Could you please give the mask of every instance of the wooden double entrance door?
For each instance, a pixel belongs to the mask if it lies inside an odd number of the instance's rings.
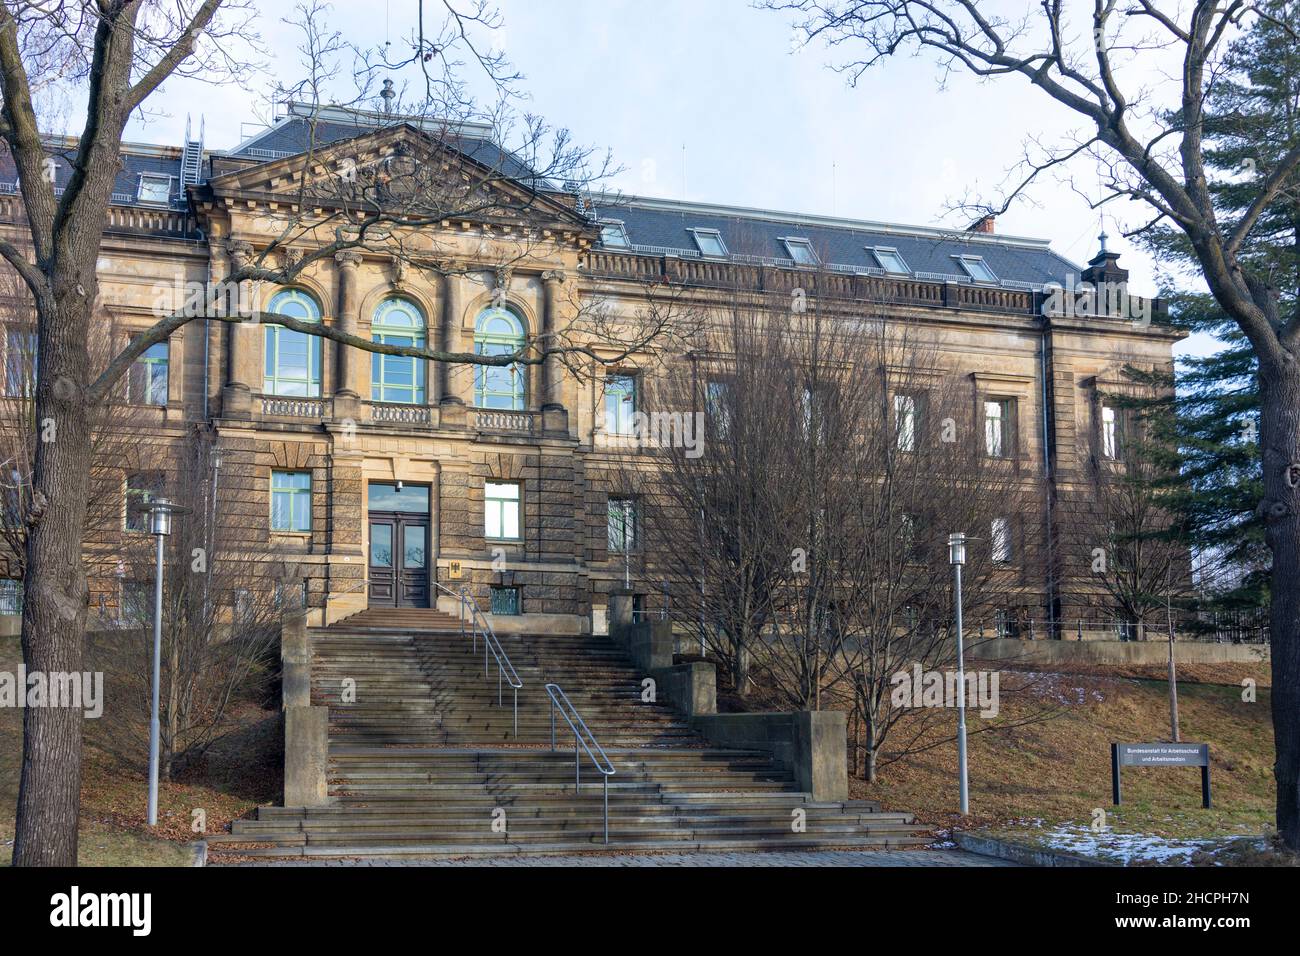
[[[430,517],[428,505],[429,487],[371,483],[368,488],[369,508],[369,550],[368,554],[369,606],[430,608],[429,566],[430,562]]]

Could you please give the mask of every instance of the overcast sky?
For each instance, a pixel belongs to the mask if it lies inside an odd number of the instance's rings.
[[[495,39],[526,78],[530,110],[571,131],[578,142],[611,151],[625,171],[612,183],[627,193],[912,224],[965,226],[961,220],[944,217],[945,202],[997,186],[1020,159],[1026,136],[1056,137],[1068,133],[1074,124],[1039,93],[1017,77],[984,84],[958,76],[943,90],[933,61],[902,56],[868,73],[851,89],[824,48],[795,49],[791,22],[782,14],[754,9],[744,0],[498,0],[506,24]],[[1081,265],[1096,253],[1101,222],[1080,193],[1097,196],[1096,171],[1085,161],[1071,168],[1071,180],[1047,179],[1032,189],[1032,203],[1022,203],[998,220],[998,232],[1051,239],[1056,250]],[[187,112],[206,117],[208,147],[228,149],[253,130],[240,124],[254,117],[254,93],[175,80],[155,103],[169,114],[131,130],[132,138],[180,144]],[[337,0],[330,21],[356,44],[398,43],[410,32],[416,0]],[[293,3],[265,0],[259,30],[273,57],[267,72],[289,80],[301,75],[294,49],[298,35],[280,19],[292,15]],[[1115,222],[1106,222],[1112,248],[1122,252],[1135,293],[1155,292],[1155,263],[1120,237]],[[1115,208],[1120,222],[1141,223],[1141,210]]]

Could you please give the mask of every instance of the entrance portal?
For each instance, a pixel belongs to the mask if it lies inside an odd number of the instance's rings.
[[[413,486],[396,483],[369,483],[368,488],[369,535],[369,606],[429,608],[430,490],[428,486]]]

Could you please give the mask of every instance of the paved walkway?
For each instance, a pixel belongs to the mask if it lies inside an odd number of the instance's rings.
[[[420,867],[804,867],[956,867],[1013,866],[1017,864],[959,850],[937,850],[879,851],[785,852],[766,852],[586,855],[490,857],[452,859],[442,858],[366,858],[317,860],[285,859],[230,864],[246,866],[279,866],[292,865],[321,867],[371,866]]]

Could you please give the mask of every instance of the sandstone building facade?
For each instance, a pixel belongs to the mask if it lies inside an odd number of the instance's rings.
[[[1121,385],[1121,368],[1168,366],[1177,334],[1132,317],[1043,313],[1053,286],[1125,279],[1111,252],[1082,269],[1053,252],[1047,242],[999,235],[988,222],[967,233],[654,199],[583,197],[533,184],[532,221],[485,237],[480,223],[452,219],[425,227],[456,266],[433,275],[377,243],[315,261],[285,286],[261,282],[252,293],[263,322],[193,321],[144,355],[126,384],[142,444],[178,445],[198,428],[216,449],[207,477],[217,520],[238,540],[240,559],[292,566],[313,620],[328,623],[367,606],[428,606],[465,585],[503,627],[586,630],[626,579],[616,460],[629,452],[609,442],[645,390],[635,360],[580,376],[558,358],[523,369],[488,369],[372,354],[276,326],[267,316],[288,315],[384,342],[490,354],[567,326],[591,300],[631,311],[651,293],[704,305],[736,290],[786,296],[815,271],[823,297],[849,313],[866,305],[935,334],[946,373],[962,383],[997,437],[997,452],[1051,492],[1043,504],[1068,521],[1063,504],[1083,484],[1094,437],[1113,435],[1113,412],[1100,396]],[[121,336],[153,324],[166,291],[219,281],[276,237],[276,211],[294,203],[295,180],[321,149],[362,162],[420,141],[421,125],[342,109],[309,112],[293,106],[274,125],[228,152],[201,146],[127,146],[101,253],[102,298]],[[121,527],[100,532],[87,548],[104,558],[92,588],[98,613],[111,615],[124,599],[110,557],[139,526],[127,505],[169,479],[143,470],[128,451],[103,494],[123,501]],[[1037,620],[1069,620],[1094,600],[1052,572],[1052,539],[1027,541],[1012,602]],[[486,130],[461,127],[456,142],[466,158],[506,169]],[[0,184],[0,229],[21,230],[21,204],[11,172]],[[658,602],[651,569],[635,584],[652,610]],[[525,233],[530,237],[526,256],[500,253]],[[1025,524],[1027,536],[1050,535],[1037,520]]]

